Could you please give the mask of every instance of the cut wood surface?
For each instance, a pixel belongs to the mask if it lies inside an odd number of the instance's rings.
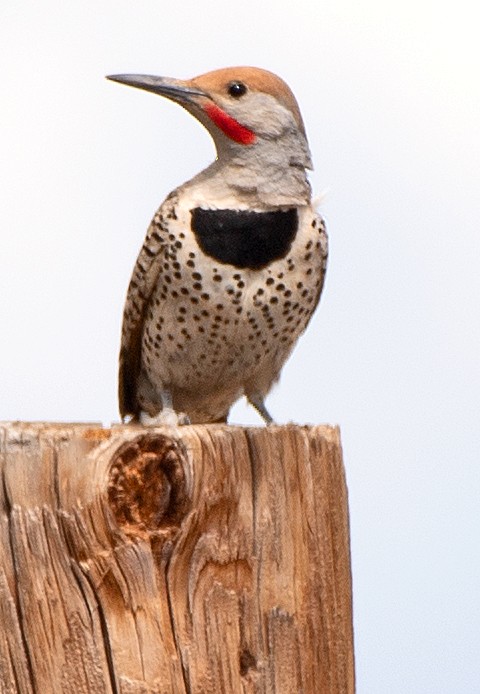
[[[89,424],[0,423],[0,693],[232,694],[243,693],[300,694],[348,694],[354,691],[353,641],[347,495],[338,429],[326,426],[245,428],[222,425],[146,428],[126,424],[108,429]]]

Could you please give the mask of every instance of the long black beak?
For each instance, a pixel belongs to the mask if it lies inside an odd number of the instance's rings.
[[[197,88],[192,87],[185,81],[170,78],[147,75],[129,74],[123,74],[121,75],[108,75],[107,79],[124,84],[155,93],[179,102],[187,102],[195,101],[195,97],[206,97],[207,95]]]

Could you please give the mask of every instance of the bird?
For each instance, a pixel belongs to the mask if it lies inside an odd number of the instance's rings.
[[[152,219],[133,271],[124,307],[119,364],[119,408],[123,421],[152,425],[204,424],[227,422],[229,410],[244,395],[268,426],[274,422],[264,402],[300,335],[304,332],[318,303],[323,288],[329,244],[324,221],[313,205],[308,170],[313,168],[305,128],[297,101],[285,81],[268,70],[245,66],[221,68],[188,80],[140,74],[109,75],[109,80],[161,95],[181,106],[206,128],[214,143],[217,155],[212,164],[169,194]]]

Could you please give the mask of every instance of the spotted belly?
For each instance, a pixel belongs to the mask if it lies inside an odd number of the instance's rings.
[[[326,252],[326,238],[321,220],[309,210],[300,215],[293,238],[277,243],[275,252],[280,256],[259,267],[240,267],[232,262],[221,262],[213,253],[208,255],[198,239],[198,232],[193,231],[195,243],[184,243],[177,235],[165,249],[162,272],[150,301],[144,327],[142,350],[143,367],[152,383],[159,383],[173,391],[220,394],[224,391],[236,394],[232,401],[253,384],[266,395],[299,336],[304,330],[316,306],[323,281]],[[244,246],[241,253],[243,265],[247,254]]]

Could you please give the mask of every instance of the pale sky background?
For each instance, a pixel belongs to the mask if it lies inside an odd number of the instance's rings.
[[[316,169],[310,177],[316,193],[327,191],[321,208],[328,224],[331,253],[326,285],[320,307],[267,403],[278,422],[338,423],[341,427],[350,499],[358,694],[457,694],[480,692],[480,270],[480,54],[478,2],[410,0],[395,3],[377,0],[268,2],[245,0],[234,6],[219,0],[172,2],[125,0],[69,3],[62,0],[3,0],[0,13],[1,108],[0,113],[0,393],[0,419],[101,421],[107,424],[117,419],[116,378],[120,323],[127,283],[151,216],[169,191],[210,163],[215,153],[206,131],[181,108],[157,96],[106,82],[104,74],[132,72],[187,77],[227,65],[250,64],[273,70],[289,82],[302,108]],[[244,424],[260,424],[257,415],[239,404],[231,419]]]

